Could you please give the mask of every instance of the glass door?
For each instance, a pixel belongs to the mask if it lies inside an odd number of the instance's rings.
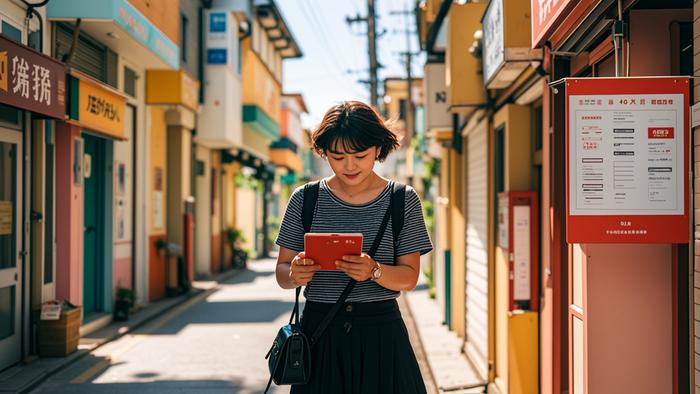
[[[21,167],[18,159],[21,155],[21,133],[0,128],[0,370],[10,366],[19,361],[21,357],[21,289],[22,277],[20,256],[21,242],[21,223],[22,201],[20,182],[22,178]]]

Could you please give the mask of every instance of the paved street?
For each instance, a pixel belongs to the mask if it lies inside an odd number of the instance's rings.
[[[202,300],[192,299],[138,330],[98,349],[53,377],[33,392],[38,393],[171,393],[260,393],[264,388],[268,377],[264,356],[270,342],[278,327],[284,323],[293,303],[293,292],[278,289],[273,276],[274,260],[253,262],[251,271],[243,272],[222,284],[221,289]],[[286,387],[271,392],[289,392]]]

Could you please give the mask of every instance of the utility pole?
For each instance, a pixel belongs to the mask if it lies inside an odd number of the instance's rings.
[[[404,139],[406,142],[406,169],[407,183],[412,186],[414,177],[413,162],[415,153],[411,145],[415,132],[415,106],[413,100],[413,87],[412,64],[412,58],[415,54],[412,52],[411,35],[417,32],[410,29],[413,12],[407,8],[406,2],[404,4],[404,10],[391,12],[390,15],[403,16],[405,19],[405,24],[406,28],[403,31],[406,41],[406,51],[399,53],[405,57],[406,76],[407,88],[407,102],[406,117],[406,135]]]
[[[370,76],[369,80],[370,88],[370,100],[371,104],[374,108],[378,108],[378,81],[377,72],[379,67],[376,50],[376,25],[375,4],[374,0],[367,0],[368,9],[366,17],[361,17],[357,14],[354,18],[346,17],[346,24],[351,25],[354,23],[367,23],[368,52],[369,58],[369,70]]]

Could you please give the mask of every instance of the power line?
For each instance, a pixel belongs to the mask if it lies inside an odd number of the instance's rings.
[[[378,108],[378,87],[377,72],[379,65],[377,58],[377,50],[376,46],[377,42],[376,25],[375,4],[374,0],[367,0],[367,14],[365,17],[361,17],[358,12],[355,17],[346,17],[346,22],[350,25],[357,23],[366,23],[367,27],[368,50],[369,60],[369,74],[370,96],[370,102],[373,107]]]
[[[315,34],[321,37],[320,43],[321,43],[327,56],[322,56],[323,61],[330,69],[335,68],[342,71],[345,71],[328,41],[324,34]],[[312,11],[314,6],[307,5],[312,9],[310,11],[304,0],[299,2],[303,9],[302,13],[306,19],[307,23],[315,30],[320,32],[324,31],[323,27],[317,19],[313,19],[315,15]],[[357,86],[351,83],[345,78],[335,78],[337,83],[346,85],[356,92]]]

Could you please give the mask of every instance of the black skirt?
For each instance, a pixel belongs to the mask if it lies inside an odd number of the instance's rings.
[[[296,394],[426,394],[426,389],[396,300],[366,303],[348,303],[344,304],[312,350],[311,378],[308,384],[292,386],[291,393]],[[333,304],[306,301],[302,319],[302,329],[309,339]]]

